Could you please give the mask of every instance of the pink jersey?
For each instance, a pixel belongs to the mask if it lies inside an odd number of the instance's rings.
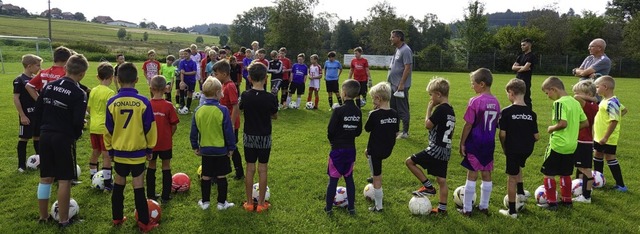
[[[497,126],[501,111],[498,100],[492,94],[481,94],[470,99],[464,118],[466,122],[472,125],[472,128],[465,142],[466,153],[475,155],[476,158],[484,165],[485,165],[493,161],[493,157],[495,146],[495,135]]]

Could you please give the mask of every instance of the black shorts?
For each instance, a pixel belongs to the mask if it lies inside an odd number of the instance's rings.
[[[41,134],[40,127],[41,125],[39,121],[34,117],[35,118],[30,118],[30,124],[32,127],[32,137],[39,137]]]
[[[195,81],[185,81],[185,82],[187,86],[187,92],[189,92],[193,93],[195,91],[196,83]]]
[[[269,162],[271,149],[262,149],[248,148],[244,147],[245,162],[250,163],[256,163],[257,160],[257,162],[265,164]]]
[[[19,127],[19,133],[18,137],[22,139],[31,139],[34,135],[33,122],[32,122],[28,125],[22,125],[20,122]],[[31,122],[33,118],[32,118],[28,116]]]
[[[277,95],[278,91],[279,91],[282,80],[280,79],[272,79],[270,83],[270,92],[275,95]],[[266,81],[265,83],[265,88],[266,86]]]
[[[290,83],[292,83],[288,80],[282,80],[279,85],[279,89],[281,90],[288,91],[290,86]]]
[[[224,176],[232,172],[230,157],[226,156],[201,156],[202,160],[201,159],[202,165],[202,176],[213,177]]]
[[[415,163],[419,165],[426,170],[428,174],[432,175],[437,177],[446,178],[447,171],[448,165],[448,161],[445,161],[434,158],[427,153],[428,152],[424,151],[424,150],[411,156],[411,160]]]
[[[360,86],[360,90],[359,95],[365,96],[365,98],[368,92],[368,81],[359,81]]]
[[[160,151],[153,151],[152,154],[152,160],[157,160],[158,156],[161,160],[168,160],[172,159],[172,149],[168,149],[170,150]]]
[[[506,174],[514,176],[519,174],[521,169],[525,167],[525,163],[528,158],[531,154],[507,154],[506,157]]]
[[[76,164],[76,159],[74,153],[74,140],[66,134],[54,132],[44,132],[41,137],[40,142],[40,177],[54,177],[58,180],[68,180],[77,179]]]
[[[133,178],[143,175],[144,171],[145,171],[146,167],[145,163],[135,164],[127,164],[115,162],[114,167],[115,165],[114,169],[117,175],[123,177],[127,177],[130,173]]]
[[[617,150],[617,146],[615,145],[607,145],[609,144],[602,145],[597,142],[594,141],[593,147],[595,151],[595,152],[607,154],[611,155],[615,155]]]
[[[372,174],[372,176],[380,176],[382,172],[382,160],[385,159],[381,157],[377,157],[369,155],[368,161],[369,165],[370,171]]]
[[[180,90],[180,86],[181,80],[175,80],[175,88],[178,92]]]
[[[571,176],[573,172],[574,160],[574,154],[560,154],[549,148],[547,151],[547,157],[543,163],[542,167],[540,171],[547,176]]]
[[[330,81],[326,81],[326,86],[327,92],[332,93],[339,93],[339,87],[338,80],[334,80]]]
[[[289,87],[289,93],[292,94],[303,95],[305,91],[305,84],[303,83],[298,83],[292,82]]]
[[[575,167],[580,168],[587,168],[591,169],[592,168],[593,152],[593,144],[587,143],[578,143],[578,145],[574,154],[575,163]]]

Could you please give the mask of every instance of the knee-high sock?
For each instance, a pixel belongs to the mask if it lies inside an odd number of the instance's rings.
[[[40,150],[39,145],[39,140],[33,140],[33,146],[36,153],[37,154],[39,155]]]
[[[169,198],[170,190],[171,192],[172,180],[172,176],[171,169],[167,169],[169,170],[162,170],[162,198],[166,199]]]
[[[17,149],[18,159],[18,168],[26,169],[26,153],[27,141],[18,141]]]
[[[156,169],[154,167],[153,169],[149,168],[148,168],[146,172],[146,176],[145,180],[146,180],[147,197],[152,198],[154,198],[156,193],[155,190],[156,177],[155,176]]]
[[[341,97],[339,95],[341,94],[338,94],[337,98],[339,105],[343,105],[343,102]]]
[[[124,185],[114,184],[114,188],[113,189],[111,202],[112,204],[112,219],[115,220],[121,220],[123,219],[124,207],[124,203],[123,205],[124,199],[124,190],[125,186]]]
[[[328,98],[330,108],[333,108],[333,97],[331,94]]]
[[[561,185],[560,185],[562,201],[565,202],[570,203],[572,202],[571,197],[572,199],[571,186],[571,177],[569,176],[561,176],[560,179]]]
[[[337,185],[339,178],[334,178],[330,177],[326,192],[326,196],[325,201],[326,199],[326,205],[325,210],[330,210],[332,209],[335,196],[336,192]]]
[[[383,205],[382,200],[383,202],[383,189],[381,188],[379,189],[374,189],[374,197],[375,205],[377,209],[383,209]]]
[[[584,198],[588,198],[587,199],[591,197],[591,189],[588,189],[588,186],[586,186],[588,183],[592,183],[593,179],[592,175],[588,175],[583,174],[582,183],[583,181],[582,190],[582,196],[583,194]]]
[[[480,210],[481,209],[488,209],[490,197],[491,197],[492,187],[492,181],[482,181],[481,186],[481,197],[479,205]]]
[[[470,212],[472,211],[472,207],[473,199],[475,193],[476,181],[473,181],[467,180],[465,186],[465,194],[463,204],[463,208],[464,212]]]
[[[348,208],[350,211],[355,209],[355,186],[354,182],[353,175],[346,177],[344,177],[346,185],[347,192]]]
[[[543,181],[543,183],[545,190],[547,201],[549,203],[557,203],[556,188],[556,182],[554,178],[544,178]]]
[[[144,188],[136,188],[138,189],[134,189],[135,202],[135,206],[138,213],[138,221],[146,225],[147,224],[149,223],[149,214],[148,205],[146,200]]]
[[[217,199],[218,203],[225,203],[225,202],[227,199],[228,182],[226,178],[227,177],[223,178],[217,178],[217,188],[218,194]]]
[[[186,103],[187,109],[191,109],[192,98],[191,97],[187,97],[187,105]]]
[[[593,159],[594,171],[603,172],[604,163],[604,159],[602,159],[594,157]]]
[[[202,201],[204,202],[208,202],[210,201],[211,185],[211,180],[207,180],[201,179],[201,187]]]
[[[617,159],[613,159],[615,160],[608,160],[607,163],[613,176],[616,181],[616,185],[623,187],[625,186],[622,175],[621,170],[619,163]]]

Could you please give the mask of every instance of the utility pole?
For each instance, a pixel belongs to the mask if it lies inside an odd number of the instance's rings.
[[[49,40],[52,40],[51,21],[52,16],[51,13],[50,0],[48,0],[48,26]]]

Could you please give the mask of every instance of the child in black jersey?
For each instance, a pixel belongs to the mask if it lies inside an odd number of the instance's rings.
[[[389,157],[396,142],[396,134],[399,130],[398,115],[396,111],[390,108],[390,100],[392,92],[389,82],[381,82],[371,88],[369,93],[373,102],[374,108],[369,114],[368,120],[365,125],[365,131],[370,132],[370,136],[365,154],[368,160],[372,177],[370,181],[373,185],[374,189],[374,206],[369,208],[370,211],[378,212],[383,210],[382,201],[383,197],[382,184],[382,160]]]

